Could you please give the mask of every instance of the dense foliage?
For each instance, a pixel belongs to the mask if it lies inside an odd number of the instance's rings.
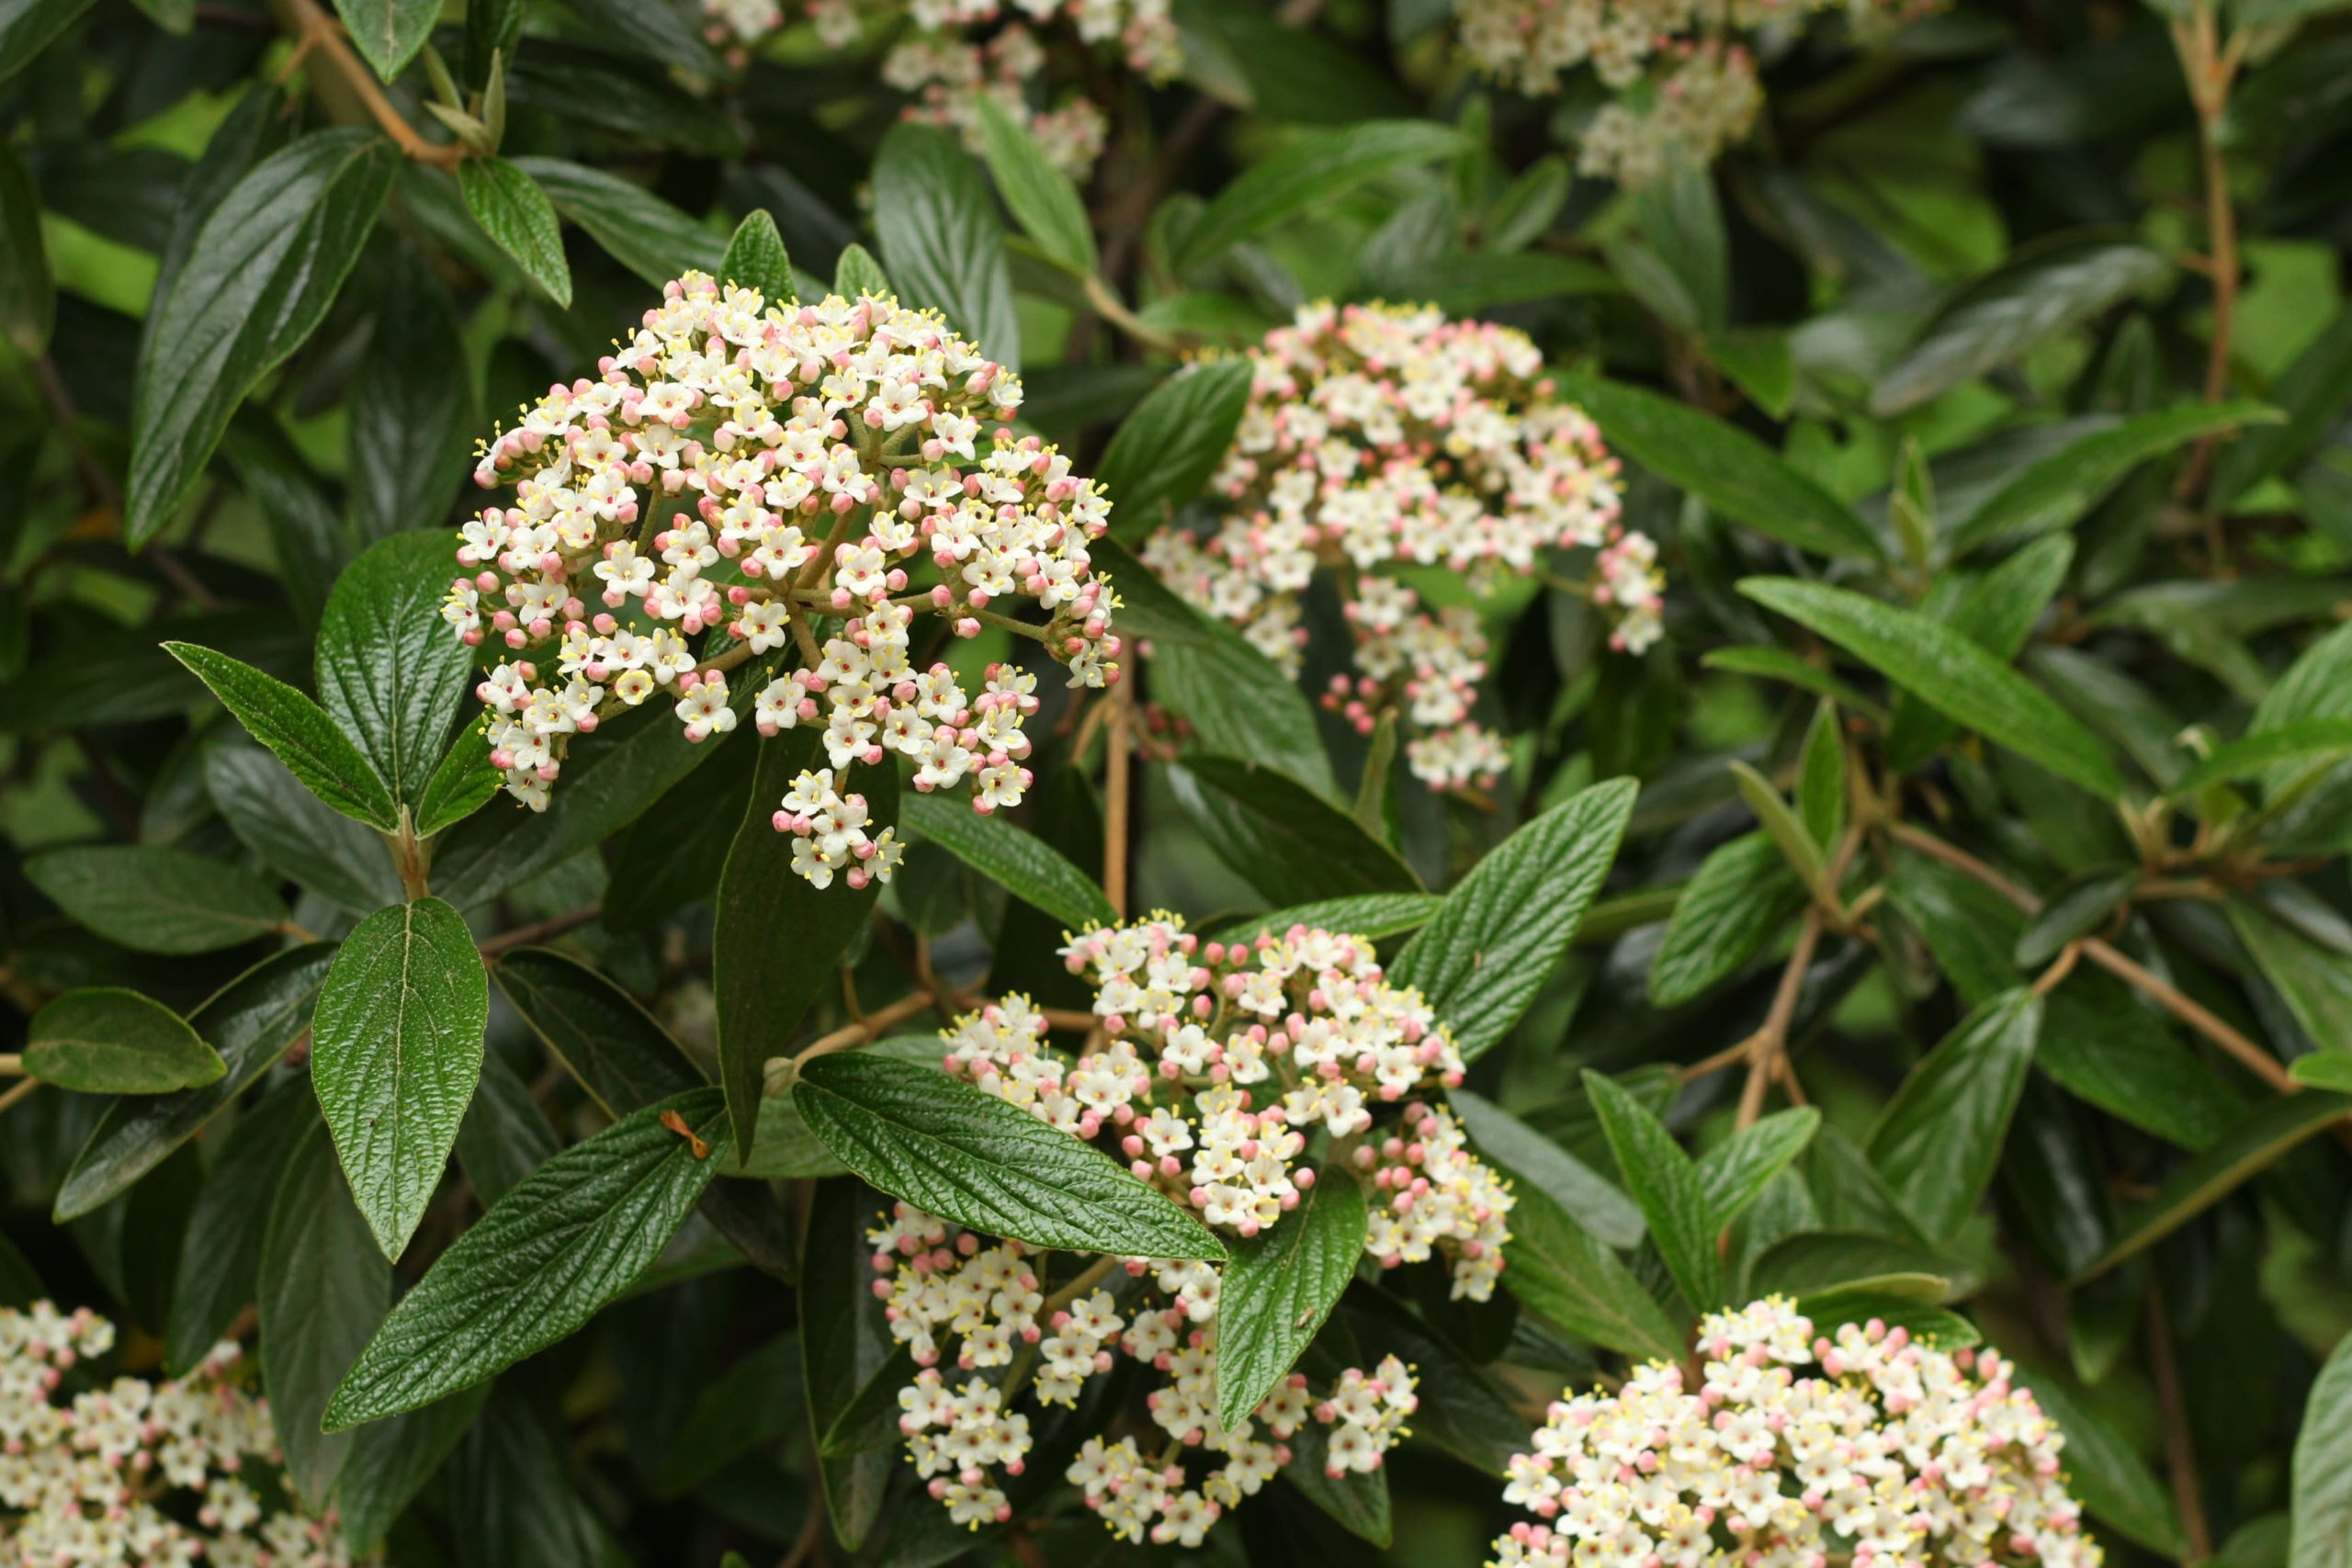
[[[2293,0],[0,0],[0,1562],[312,1565],[1394,1563],[2352,1567],[2352,12]]]

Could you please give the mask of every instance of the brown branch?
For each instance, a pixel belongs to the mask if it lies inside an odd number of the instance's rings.
[[[2207,274],[2213,288],[2213,321],[2201,397],[2209,403],[2221,401],[2227,394],[2241,271],[2235,220],[2222,133],[2245,35],[2235,33],[2225,49],[2218,45],[2214,6],[2199,4],[2192,16],[2173,23],[2175,45],[2198,118],[2198,137],[2209,242]],[[2199,435],[2176,487],[2175,499],[2187,502],[2200,496],[2209,479],[2220,430]],[[2213,534],[2217,547],[2221,536],[2217,526]]]
[[[1114,913],[1124,919],[1127,911],[1128,879],[1127,871],[1131,783],[1130,728],[1133,718],[1130,687],[1123,684],[1113,691],[1106,728],[1107,750],[1103,889]]]
[[[365,114],[409,160],[447,169],[455,167],[464,155],[458,144],[430,142],[400,114],[381,89],[371,68],[360,60],[350,45],[340,23],[312,0],[271,0],[272,8],[292,38],[304,62],[322,62],[332,73],[332,81],[316,81],[325,97],[346,99],[343,107]]]
[[[2146,1317],[2150,1362],[2163,1426],[2167,1472],[2187,1547],[2180,1560],[2182,1568],[2192,1568],[2212,1556],[2211,1538],[2204,1508],[2194,1442],[2178,1377],[2174,1344],[2159,1283],[2152,1274],[2147,1298]]]
[[[41,1086],[43,1079],[26,1077],[0,1094],[0,1112],[4,1112],[28,1097]]]
[[[1778,1072],[1781,1056],[1785,1050],[1787,1031],[1803,990],[1803,982],[1822,933],[1823,922],[1818,908],[1809,908],[1763,1025],[1739,1047],[1748,1060],[1748,1071],[1740,1100],[1736,1126],[1742,1131],[1758,1120],[1768,1085]]]
[[[593,922],[601,913],[601,906],[590,906],[525,925],[485,940],[479,945],[482,957],[489,959],[514,949],[545,942]]]

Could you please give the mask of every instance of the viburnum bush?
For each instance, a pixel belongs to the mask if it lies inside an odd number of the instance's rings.
[[[2328,0],[0,0],[0,1568],[819,1568],[1378,1562],[1474,1568],[2352,1568],[2352,12]]]

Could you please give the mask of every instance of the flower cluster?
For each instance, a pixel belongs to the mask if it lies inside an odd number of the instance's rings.
[[[1770,24],[1796,21],[1815,11],[1841,10],[1857,34],[1877,37],[1929,7],[1930,0],[1457,0],[1458,37],[1476,69],[1532,96],[1557,92],[1563,73],[1587,64],[1619,96],[1598,112],[1581,139],[1581,170],[1636,186],[1656,179],[1672,166],[1702,166],[1750,133],[1763,105],[1755,58],[1741,39]]]
[[[571,741],[613,715],[657,700],[670,704],[688,742],[732,730],[741,701],[727,676],[749,660],[792,644],[801,664],[752,694],[759,732],[819,726],[831,768],[805,777],[776,815],[777,829],[796,834],[794,867],[822,886],[835,871],[886,879],[896,857],[888,830],[866,840],[863,797],[839,790],[832,770],[908,757],[918,790],[970,786],[978,811],[1018,803],[1031,781],[1024,721],[1037,707],[1035,675],[1008,664],[992,665],[976,694],[944,662],[918,669],[910,653],[917,609],[941,615],[959,637],[993,625],[1039,640],[1077,686],[1107,686],[1118,678],[1107,581],[1091,576],[1087,546],[1107,528],[1108,503],[1057,449],[1003,428],[1021,402],[1020,382],[933,313],[874,297],[796,306],[689,272],[590,378],[554,387],[484,449],[474,476],[483,488],[514,487],[510,502],[488,507],[464,527],[444,616],[462,638],[508,649],[477,688],[491,713],[492,756],[514,797],[543,810]],[[1004,614],[1026,598],[1047,615],[1042,626]]]
[[[332,1520],[311,1519],[276,1481],[254,1475],[247,1461],[277,1461],[277,1445],[266,1402],[247,1396],[229,1382],[241,1352],[225,1341],[189,1377],[159,1384],[123,1376],[63,1397],[74,1370],[113,1347],[113,1325],[86,1309],[62,1314],[44,1301],[26,1311],[0,1308],[0,1562],[44,1568],[139,1564],[142,1568],[187,1568],[199,1562],[225,1568],[343,1568],[353,1561]],[[164,1511],[174,1494],[186,1495],[189,1507]]]
[[[1370,1372],[1349,1368],[1321,1401],[1310,1396],[1305,1375],[1290,1375],[1245,1420],[1227,1429],[1217,1420],[1216,1379],[1216,1272],[1209,1264],[1104,1258],[1085,1266],[1049,1297],[1042,1277],[1052,1256],[1009,1240],[990,1243],[900,1202],[873,1232],[875,1284],[895,1337],[910,1348],[920,1370],[898,1397],[910,1461],[954,1520],[975,1528],[1010,1518],[1012,1507],[999,1481],[1023,1473],[1033,1444],[1030,1417],[1011,1407],[1026,1392],[1042,1406],[1075,1406],[1084,1384],[1125,1355],[1162,1374],[1134,1422],[1143,1435],[1090,1435],[1064,1475],[1114,1534],[1127,1541],[1196,1546],[1223,1512],[1260,1491],[1294,1456],[1289,1440],[1312,1421],[1324,1430],[1324,1468],[1332,1476],[1376,1470],[1419,1404],[1411,1370],[1391,1356]],[[957,1377],[944,1376],[938,1365],[952,1348]]]
[[[2097,1568],[2103,1553],[2080,1529],[2080,1506],[2064,1491],[2058,1465],[2064,1437],[2013,1377],[2014,1368],[1991,1350],[1942,1352],[1876,1320],[1820,1337],[1786,1299],[1772,1298],[1702,1320],[1702,1387],[1688,1393],[1682,1369],[1655,1362],[1634,1372],[1615,1395],[1586,1394],[1554,1404],[1529,1452],[1510,1460],[1505,1499],[1540,1516],[1496,1540],[1491,1568],[1565,1568],[1647,1562],[1679,1568],[1727,1560],[1796,1564],[1850,1559],[1855,1568],[2038,1562],[2055,1568]]]
[[[1146,543],[1145,558],[1181,594],[1241,628],[1261,649],[1295,674],[1306,637],[1300,596],[1320,567],[1334,571],[1353,637],[1356,678],[1335,677],[1326,702],[1369,733],[1382,705],[1402,705],[1413,773],[1439,790],[1490,782],[1506,763],[1502,741],[1471,716],[1489,646],[1476,610],[1457,604],[1431,614],[1396,570],[1437,566],[1466,574],[1474,592],[1537,570],[1550,549],[1593,550],[1590,582],[1575,584],[1611,617],[1612,646],[1638,653],[1659,636],[1663,585],[1651,541],[1621,527],[1617,468],[1589,418],[1557,398],[1536,345],[1521,332],[1489,323],[1449,321],[1434,308],[1313,305],[1252,351],[1254,380],[1242,423],[1214,484],[1226,514],[1209,536],[1165,528]]]
[[[1451,1037],[1418,992],[1386,984],[1368,940],[1301,925],[1248,942],[1204,943],[1164,912],[1140,921],[1078,933],[1061,952],[1069,968],[1094,986],[1100,1046],[1071,1061],[1047,1044],[1047,1020],[1018,994],[959,1019],[944,1034],[947,1070],[1083,1139],[1112,1133],[1133,1174],[1195,1210],[1206,1224],[1249,1237],[1277,1223],[1315,1182],[1315,1169],[1298,1163],[1313,1127],[1352,1144],[1350,1157],[1385,1201],[1367,1232],[1366,1251],[1388,1268],[1443,1254],[1451,1260],[1455,1295],[1487,1300],[1500,1271],[1510,1192],[1468,1149],[1449,1113],[1407,1097],[1421,1089],[1459,1085],[1464,1065]],[[1379,1107],[1404,1101],[1402,1118],[1385,1139],[1366,1138]]]
[[[1033,108],[1032,100],[1043,96],[1052,52],[1048,33],[1064,27],[1087,49],[1114,57],[1128,69],[1156,81],[1172,77],[1182,65],[1182,49],[1168,0],[807,0],[806,12],[828,48],[849,49],[878,20],[887,27],[903,19],[908,28],[885,58],[881,73],[888,85],[910,97],[909,117],[957,130],[976,153],[979,149],[978,116],[981,100],[992,97],[1026,125],[1049,160],[1077,178],[1086,175],[1104,145],[1109,124],[1103,108],[1085,96],[1070,96],[1053,107]],[[706,35],[738,58],[788,21],[786,0],[702,0]]]

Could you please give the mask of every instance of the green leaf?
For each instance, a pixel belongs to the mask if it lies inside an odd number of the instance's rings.
[[[290,1154],[318,1120],[309,1084],[290,1076],[270,1089],[228,1127],[187,1218],[166,1325],[165,1367],[173,1376],[186,1376],[217,1346],[243,1308],[256,1301],[259,1262],[269,1214]]]
[[[1238,175],[1208,204],[1177,243],[1170,264],[1179,274],[1216,258],[1236,244],[1255,237],[1295,216],[1387,174],[1451,157],[1462,148],[1461,133],[1453,128],[1419,120],[1372,120],[1328,134],[1303,138]]]
[[[1115,923],[1118,916],[1099,886],[1079,868],[1040,839],[997,815],[982,817],[960,797],[918,793],[901,797],[899,820],[906,830],[945,849],[968,866],[1074,931]]]
[[[1624,287],[1606,266],[1584,258],[1547,252],[1452,252],[1400,266],[1383,275],[1384,293],[1430,305],[1452,314],[1464,315],[1485,311],[1497,306],[1589,295],[1622,294]]]
[[[2043,339],[2074,327],[2172,275],[2173,265],[2157,252],[2137,243],[2074,240],[2024,252],[1960,291],[1933,315],[1902,355],[1880,376],[1872,391],[1871,412],[1883,419],[1903,412],[2026,354]]]
[[[391,1271],[334,1172],[334,1151],[324,1130],[312,1122],[288,1156],[268,1215],[258,1273],[263,1382],[285,1461],[287,1478],[312,1510],[323,1511],[354,1443],[350,1435],[323,1435],[320,1422],[332,1393],[383,1321],[391,1295]]]
[[[1700,350],[1767,414],[1776,420],[1786,420],[1794,407],[1799,383],[1790,333],[1774,328],[1752,327],[1713,331],[1700,341]]]
[[[368,1552],[380,1546],[393,1523],[449,1457],[481,1412],[491,1387],[483,1382],[397,1417],[357,1429],[335,1496],[345,1539],[356,1551]]]
[[[404,890],[383,833],[335,811],[302,785],[288,768],[259,746],[228,740],[209,747],[203,768],[206,790],[237,839],[277,875],[297,883],[355,915],[365,915],[402,899]]]
[[[1813,1230],[1784,1236],[1764,1250],[1750,1268],[1747,1289],[1750,1295],[1780,1293],[1797,1296],[1866,1289],[1932,1303],[1942,1300],[1952,1291],[1951,1262],[1937,1252],[1911,1241],[1860,1230]]]
[[[1540,1190],[1595,1238],[1611,1247],[1629,1249],[1638,1245],[1646,1229],[1641,1209],[1623,1192],[1574,1154],[1481,1096],[1456,1089],[1448,1096],[1448,1106],[1482,1155],[1511,1178],[1516,1188]]]
[[[1419,988],[1447,1026],[1466,1060],[1499,1043],[1532,1004],[1573,939],[1582,917],[1608,874],[1631,813],[1638,786],[1628,778],[1591,785],[1526,823],[1484,857],[1447,897],[1445,903],[1389,965],[1388,983]]]
[[[0,144],[0,335],[27,356],[37,356],[46,352],[54,325],[55,292],[40,225],[40,200],[29,174],[13,145]],[[0,42],[14,29],[0,20]]]
[[[2043,1012],[2041,998],[2018,988],[1985,1003],[1970,1014],[1908,1074],[1881,1114],[1869,1140],[1869,1156],[1931,1240],[1948,1240],[1956,1235],[1989,1186],[2032,1061]]]
[[[1832,700],[1855,712],[1882,723],[1886,716],[1883,707],[1838,677],[1786,649],[1769,646],[1736,646],[1709,651],[1701,660],[1703,667],[1785,682]]]
[[[1291,1370],[1339,1301],[1363,1254],[1368,1209],[1363,1189],[1347,1166],[1327,1160],[1295,1208],[1256,1235],[1231,1242],[1218,1299],[1216,1369],[1218,1423],[1229,1430],[1250,1416]]]
[[[718,276],[721,283],[757,288],[772,306],[787,306],[797,301],[789,254],[772,215],[763,209],[752,211],[741,220],[729,242]]]
[[[2309,1087],[2352,1094],[2352,1051],[2328,1050],[2301,1056],[2291,1064],[2290,1071],[2296,1081]]]
[[[2315,717],[2289,722],[2221,744],[2175,780],[2165,793],[2177,797],[2189,797],[2216,786],[2264,776],[2271,771],[2352,754],[2352,718]]]
[[[1393,851],[1365,831],[1351,814],[1285,774],[1239,759],[1189,752],[1165,772],[1172,792],[1220,858],[1267,897],[1333,898],[1371,893],[1416,891],[1418,879]]]
[[[430,838],[472,815],[499,793],[502,783],[501,772],[491,762],[487,724],[476,721],[462,728],[428,779],[413,810],[414,832],[421,838]]]
[[[1894,607],[1849,591],[1794,580],[1750,578],[1738,584],[1743,594],[1835,642],[1958,723],[2096,794],[2109,797],[2121,794],[2121,782],[2104,746],[2051,698],[1967,637],[1918,612]]]
[[[889,297],[895,294],[891,281],[878,261],[862,244],[851,243],[843,248],[836,263],[835,291],[852,301],[864,297]]]
[[[92,0],[0,0],[0,81],[5,81],[31,62],[91,7]]]
[[[458,178],[465,207],[481,231],[521,269],[522,273],[560,308],[569,309],[573,289],[555,206],[536,180],[522,168],[499,157],[468,158],[458,165]]]
[[[1346,1530],[1385,1551],[1393,1542],[1393,1510],[1385,1469],[1367,1472],[1348,1471],[1335,1477],[1328,1472],[1329,1430],[1320,1424],[1310,1421],[1301,1426],[1289,1441],[1294,1455],[1283,1470],[1284,1476],[1302,1495]]]
[[[1746,432],[1682,403],[1640,389],[1580,376],[1563,378],[1563,395],[1584,407],[1611,446],[1715,510],[1785,545],[1835,558],[1876,561],[1884,554],[1878,538],[1853,511]]]
[[[1505,1247],[1505,1283],[1521,1303],[1562,1330],[1636,1359],[1679,1360],[1682,1351],[1680,1331],[1622,1262],[1543,1191],[1521,1188],[1510,1218],[1510,1237]]]
[[[2209,508],[2228,508],[2262,479],[2288,471],[2312,451],[2352,401],[2352,310],[2341,310],[2326,329],[2318,334],[2269,389],[2269,400],[2286,413],[2284,421],[2245,433],[2224,448],[2216,463],[2205,500]]]
[[[1283,774],[1321,796],[1331,796],[1336,785],[1318,735],[1313,708],[1302,691],[1235,628],[1222,624],[1191,621],[1179,639],[1156,640],[1152,666],[1155,697],[1192,722],[1195,738],[1205,750],[1242,759]],[[1122,571],[1116,586],[1123,594],[1129,592],[1136,574]],[[1098,566],[1111,542],[1104,539],[1092,547]],[[1269,897],[1295,897],[1304,889],[1286,889]]]
[[[2246,400],[2218,403],[2188,403],[2135,417],[2120,425],[2090,434],[2032,464],[1992,496],[1952,532],[1945,543],[1954,556],[1985,546],[2070,527],[2140,465],[2210,434],[2252,424],[2276,424],[2283,416],[2265,405]]]
[[[1022,230],[1051,262],[1081,276],[1094,272],[1097,257],[1091,228],[1080,196],[1070,178],[1049,161],[1027,130],[993,96],[981,94],[977,106],[984,159],[1008,209]]]
[[[1685,1004],[1740,969],[1787,927],[1790,919],[1804,906],[1810,897],[1770,837],[1758,830],[1723,844],[1708,855],[1678,900],[1651,968],[1647,987],[1652,1003],[1662,1008]]]
[[[318,705],[289,685],[228,655],[190,643],[166,641],[164,649],[198,676],[247,731],[271,750],[321,800],[343,814],[384,832],[397,827],[397,810],[390,794],[365,755]]]
[[[175,954],[203,953],[243,944],[283,930],[287,909],[272,888],[237,865],[181,850],[144,845],[119,845],[51,849],[25,863],[25,876],[71,918],[106,939],[140,952]]]
[[[2032,543],[1961,589],[1944,624],[2004,663],[2015,659],[2027,641],[2037,620],[2063,583],[2074,558],[2074,540],[2062,535]],[[1951,722],[1908,692],[1897,694],[1886,743],[1886,766],[1899,772],[1923,765],[1954,733]]]
[[[1723,1303],[1724,1284],[1717,1246],[1720,1230],[1712,1224],[1712,1207],[1697,1169],[1661,1122],[1626,1091],[1604,1075],[1588,1070],[1581,1077],[1632,1196],[1642,1210],[1650,1235],[1685,1301],[1700,1313],[1713,1311]]]
[[[383,540],[361,555],[338,578],[320,623],[316,676],[322,705],[338,728],[353,740],[397,801],[413,808],[421,800],[447,745],[474,664],[473,652],[451,632],[436,612],[457,571],[447,539],[437,533],[408,533]]]
[[[1047,1247],[1118,1253],[1128,1257],[1222,1259],[1226,1253],[1215,1236],[1189,1213],[1090,1145],[980,1089],[915,1064],[846,1052],[804,1063],[791,1094],[807,1124],[845,1165],[880,1190],[967,1228]]]
[[[2066,946],[2104,926],[2137,888],[2140,875],[2134,867],[2117,871],[2084,874],[2053,894],[2019,936],[2012,954],[2019,969],[2035,970],[2053,961]]]
[[[874,220],[883,262],[906,304],[939,308],[950,324],[991,359],[1017,372],[1021,363],[1020,336],[1001,228],[985,179],[972,160],[948,133],[934,127],[908,122],[894,127],[884,140],[873,164]]]
[[[1872,1318],[1908,1329],[1914,1338],[1925,1339],[1947,1352],[1981,1344],[1982,1337],[1974,1325],[1958,1314],[1896,1294],[1863,1289],[1831,1291],[1799,1298],[1796,1309],[1822,1329],[1848,1323],[1867,1323]]]
[[[562,1146],[552,1127],[517,1072],[494,1051],[484,1054],[480,1078],[458,1130],[454,1149],[460,1168],[482,1205],[493,1205]]]
[[[443,528],[469,470],[470,432],[477,426],[469,376],[451,372],[468,363],[469,352],[449,292],[414,247],[398,246],[380,266],[373,328],[353,379],[349,406],[350,446],[346,468],[348,500],[360,539],[379,541],[404,530]],[[435,610],[458,574],[453,547],[444,535],[429,577]],[[420,615],[412,634],[439,631],[443,641],[463,648],[452,629]]]
[[[510,164],[537,186],[560,212],[582,227],[615,260],[656,288],[691,270],[715,273],[724,262],[724,246],[718,237],[684,211],[641,187],[597,169],[555,158],[517,157]],[[529,225],[514,231],[517,241],[538,248],[537,215],[501,212],[502,220]],[[533,262],[517,256],[536,281],[548,288],[549,279],[535,270]],[[504,235],[493,231],[503,248],[508,248]]]
[[[304,342],[322,319],[378,218],[399,159],[390,141],[358,128],[315,130],[266,159],[238,182],[208,218],[171,288],[150,315],[135,382],[130,457],[124,505],[126,536],[135,547],[160,532],[197,480],[235,409],[260,379]]]
[[[426,40],[440,10],[439,0],[335,0],[335,6],[356,48],[380,78],[388,83],[397,78]]]
[[[575,1331],[634,1281],[662,1251],[728,1154],[724,1100],[717,1089],[702,1088],[647,1106],[549,1159],[438,1257],[422,1280],[398,1303],[336,1390],[322,1422],[331,1433],[415,1408],[492,1376]],[[680,1121],[706,1146],[697,1159],[694,1141],[662,1124],[665,1114]]]
[[[1254,364],[1238,356],[1195,362],[1158,383],[1119,425],[1093,471],[1098,491],[1112,501],[1114,526],[1121,537],[1139,538],[1200,495],[1229,449],[1249,401]]]
[[[2316,1089],[2272,1099],[2239,1119],[2219,1140],[2177,1167],[2150,1201],[2127,1216],[2112,1247],[2077,1277],[2077,1283],[2096,1277],[2165,1238],[2352,1109],[2352,1097]]]
[[[481,1073],[488,1010],[488,985],[480,955],[460,915],[439,898],[426,897],[368,916],[345,941],[320,995],[313,1026],[312,1080],[358,1207],[388,1258],[399,1258],[440,1181]]]
[[[313,1001],[334,952],[332,944],[315,943],[277,953],[249,969],[188,1015],[189,1023],[223,1060],[227,1073],[210,1084],[165,1095],[118,1100],[101,1118],[62,1182],[54,1201],[53,1222],[62,1224],[95,1211],[155,1168],[279,1060],[309,1027]]]
[[[91,1093],[159,1094],[213,1082],[226,1075],[225,1063],[178,1014],[151,998],[128,989],[98,987],[70,991],[45,1004],[29,1023],[22,1054],[23,1068],[28,1076],[70,1089]]]
[[[2044,1412],[2063,1431],[2067,1438],[2060,1458],[2072,1493],[2104,1528],[2177,1562],[2187,1555],[2188,1545],[2168,1492],[2120,1433],[2052,1376],[2033,1375],[2025,1381]]]
[[[739,1159],[748,1158],[755,1145],[758,1106],[767,1061],[785,1055],[799,1018],[831,982],[836,962],[863,928],[881,890],[876,882],[860,890],[842,884],[820,890],[790,870],[791,836],[775,830],[771,818],[797,774],[820,762],[821,732],[804,728],[762,742],[751,798],[721,876],[714,915],[713,988],[718,1014],[719,1079],[726,1095]],[[844,792],[864,792],[869,804],[868,833],[877,834],[895,820],[899,801],[896,765],[856,769],[841,784]]]
[[[1439,896],[1424,893],[1405,894],[1371,894],[1292,905],[1261,915],[1225,921],[1212,931],[1213,939],[1228,942],[1252,937],[1261,931],[1282,933],[1299,924],[1375,940],[1412,931],[1427,921],[1443,901]]]
[[[2246,899],[2233,897],[2227,906],[2230,923],[2265,976],[2278,991],[2304,1032],[2322,1050],[2352,1048],[2352,956],[2324,948]]]
[[[1821,1113],[1811,1107],[1798,1107],[1767,1115],[1702,1154],[1696,1162],[1700,1185],[1706,1201],[1709,1233],[1717,1235],[1736,1222],[1762,1193],[1766,1186],[1805,1149],[1820,1126]]]
[[[1796,798],[1804,825],[1813,841],[1826,851],[1834,848],[1844,829],[1846,818],[1846,775],[1844,749],[1835,705],[1825,700],[1816,709],[1801,754]]]
[[[1827,864],[1824,851],[1806,825],[1773,785],[1747,763],[1735,760],[1728,764],[1737,791],[1781,856],[1807,886],[1826,894]]]
[[[2310,1391],[2293,1452],[2291,1568],[2344,1568],[2352,1563],[2352,1335],[2340,1339]]]
[[[828,1517],[843,1550],[855,1551],[879,1517],[888,1483],[900,1461],[890,1447],[834,1455],[825,1454],[822,1445],[865,1389],[894,1360],[894,1343],[868,1289],[872,1251],[864,1232],[882,1216],[871,1192],[854,1181],[832,1183],[815,1190],[803,1243],[802,1278],[807,1281],[799,1306],[799,1339],[811,1444],[817,1449]]]

